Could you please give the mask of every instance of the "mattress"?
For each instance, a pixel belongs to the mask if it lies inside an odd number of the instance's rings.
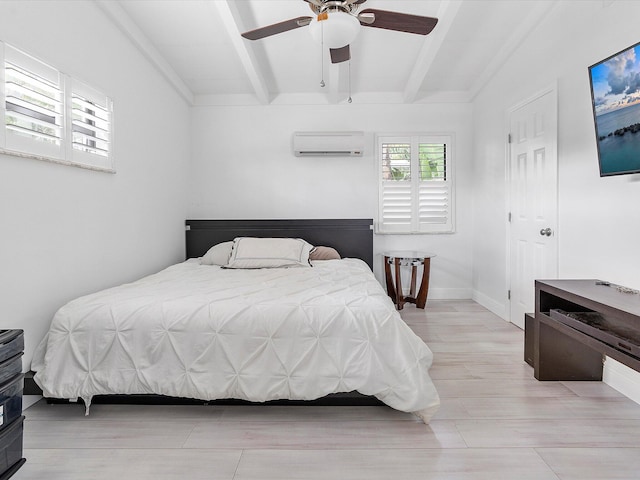
[[[405,323],[367,265],[359,259],[313,261],[313,267],[256,269],[226,269],[189,260],[134,282],[75,299],[62,307],[54,316],[49,331],[36,350],[32,364],[34,379],[47,398],[82,399],[89,408],[92,396],[114,394],[154,394],[205,400],[238,399],[259,402],[282,399],[312,400],[334,393],[355,391],[374,396],[394,409],[414,413],[427,423],[439,406],[439,398],[428,372],[432,362],[432,351]]]

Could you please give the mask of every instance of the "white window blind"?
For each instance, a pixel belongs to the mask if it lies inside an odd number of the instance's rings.
[[[71,140],[73,151],[72,159],[77,163],[93,165],[111,169],[111,151],[112,123],[111,116],[112,108],[110,99],[96,91],[87,85],[72,79],[71,84],[71,128],[72,136]]]
[[[449,233],[454,231],[452,161],[452,143],[450,135],[423,135],[419,136],[378,136],[379,191],[379,215],[377,229],[379,233]]]
[[[63,128],[64,98],[62,82],[59,72],[47,65],[9,46],[5,46],[4,77],[5,123],[5,140],[7,149],[37,155],[49,156],[61,159],[63,150]]]
[[[112,104],[109,98],[87,85],[61,73],[53,67],[15,48],[0,42],[0,58],[3,64],[0,81],[0,107],[3,111],[5,120],[0,131],[0,152],[25,157],[34,158],[99,170],[113,172],[112,145]]]
[[[92,103],[85,99],[74,94],[72,95],[73,113],[73,147],[78,150],[96,154],[102,156],[108,156],[109,150],[109,128],[108,111],[105,107]]]

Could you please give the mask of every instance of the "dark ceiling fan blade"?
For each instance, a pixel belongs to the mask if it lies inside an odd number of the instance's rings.
[[[335,64],[347,61],[351,59],[350,53],[350,49],[349,44],[345,46],[340,48],[335,49],[331,48],[330,51],[331,58],[331,62]]]
[[[363,26],[380,28],[385,29],[423,35],[429,34],[434,28],[438,22],[437,18],[414,15],[382,10],[372,9],[365,9],[360,12],[360,15],[365,14],[374,14],[375,19],[372,23],[364,22],[360,22]]]
[[[302,16],[260,28],[246,32],[241,34],[241,36],[250,40],[256,40],[260,39],[281,33],[301,27],[309,25],[313,17]]]

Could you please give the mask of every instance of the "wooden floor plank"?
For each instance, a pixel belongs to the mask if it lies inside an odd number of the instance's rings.
[[[425,311],[407,304],[400,315],[434,350],[433,378],[441,396],[442,406],[428,427],[414,416],[385,407],[218,405],[213,406],[165,405],[93,405],[90,417],[85,417],[82,405],[48,405],[42,401],[25,410],[24,452],[27,462],[13,478],[17,480],[50,479],[211,479],[216,480],[335,479],[476,480],[503,478],[550,480],[631,479],[640,471],[640,406],[602,383],[566,382],[537,382],[533,377],[533,370],[523,360],[523,332],[470,300],[430,300]]]

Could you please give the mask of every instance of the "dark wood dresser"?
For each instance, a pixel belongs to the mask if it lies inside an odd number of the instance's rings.
[[[24,376],[22,372],[22,359],[24,347],[24,330],[0,330],[0,480],[9,479],[27,461],[22,457],[23,451],[23,427],[24,417],[22,413],[22,400]]]
[[[535,285],[535,315],[525,314],[525,361],[534,367],[534,377],[539,380],[602,380],[603,363],[605,355],[635,370],[640,372],[640,294],[629,289],[597,280],[536,280]]]

